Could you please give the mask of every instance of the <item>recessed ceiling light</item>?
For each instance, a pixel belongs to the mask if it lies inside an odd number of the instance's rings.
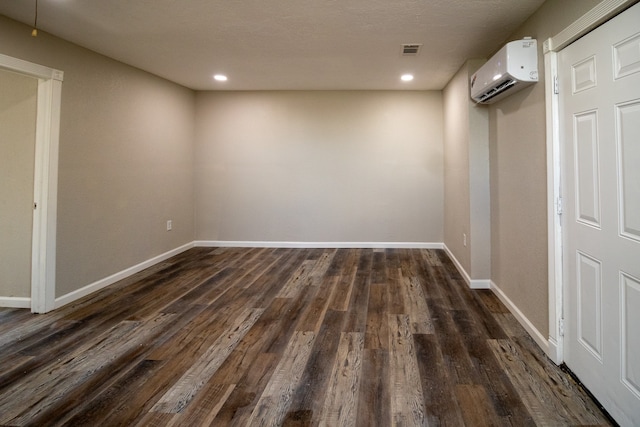
[[[414,76],[410,74],[405,74],[401,76],[401,80],[406,82],[411,81],[414,79]]]
[[[226,81],[228,80],[227,76],[221,74],[217,74],[213,76],[216,81],[222,81],[220,82]]]

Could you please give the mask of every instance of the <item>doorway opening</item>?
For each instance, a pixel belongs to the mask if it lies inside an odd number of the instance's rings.
[[[33,205],[31,244],[31,270],[30,274],[31,288],[29,297],[5,298],[0,294],[0,306],[7,306],[29,308],[35,313],[46,313],[55,307],[55,264],[58,158],[61,93],[64,72],[26,61],[0,54],[0,69],[28,77],[37,79],[36,103],[35,142],[33,153]]]

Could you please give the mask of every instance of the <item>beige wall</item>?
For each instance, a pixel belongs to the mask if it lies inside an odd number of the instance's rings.
[[[192,91],[41,32],[36,38],[31,37],[30,28],[0,16],[0,53],[62,70],[65,78],[62,88],[58,202],[56,297],[63,295],[193,240],[193,147],[195,95]],[[173,219],[173,231],[166,232],[167,219]]]
[[[30,297],[31,289],[31,261],[34,173],[35,138],[37,97],[37,79],[5,71],[0,70],[0,251],[0,297]]]
[[[197,94],[196,145],[196,224],[197,240],[327,242],[442,242],[443,185],[442,158],[442,98],[440,92],[201,92]]]
[[[559,32],[597,4],[598,0],[549,0],[506,41],[531,36],[538,39],[540,82],[490,106],[491,222],[492,279],[544,336],[549,331],[548,318],[547,236],[546,199],[546,175],[544,69],[542,42]]]
[[[490,276],[490,213],[488,129],[488,115],[486,107],[474,105],[469,96],[469,78],[482,64],[484,60],[469,60],[464,64],[443,90],[445,115],[444,172],[444,242],[450,251],[456,258],[472,280],[488,280]],[[466,234],[466,247],[463,241]]]

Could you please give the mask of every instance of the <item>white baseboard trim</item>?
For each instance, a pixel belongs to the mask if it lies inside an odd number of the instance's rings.
[[[0,307],[11,308],[31,308],[31,298],[25,297],[0,297]]]
[[[491,289],[505,305],[530,335],[543,350],[546,354],[550,354],[549,342],[547,338],[537,329],[521,311],[495,283],[491,280]]]
[[[443,249],[443,243],[427,242],[303,242],[281,241],[208,241],[200,240],[193,243],[197,247],[231,247],[284,248],[353,248],[357,249],[364,248],[392,248],[415,249]]]
[[[128,277],[180,253],[194,247],[194,243],[191,242],[145,261],[85,286],[81,288],[55,299],[55,307],[56,309],[72,302],[112,284]]]
[[[453,262],[455,266],[459,272],[463,277],[467,284],[471,287],[471,279],[469,275],[458,260],[457,259],[453,253],[446,245],[447,244],[443,244],[445,252],[446,252],[449,257]]]
[[[469,275],[458,260],[445,244],[443,244],[444,249],[453,262],[459,272],[463,277],[469,288],[474,289],[490,289],[491,287],[489,279],[471,279]]]

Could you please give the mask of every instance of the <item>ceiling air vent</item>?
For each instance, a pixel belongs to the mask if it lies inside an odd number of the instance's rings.
[[[422,44],[403,44],[402,47],[402,55],[405,56],[417,56],[419,53]]]

